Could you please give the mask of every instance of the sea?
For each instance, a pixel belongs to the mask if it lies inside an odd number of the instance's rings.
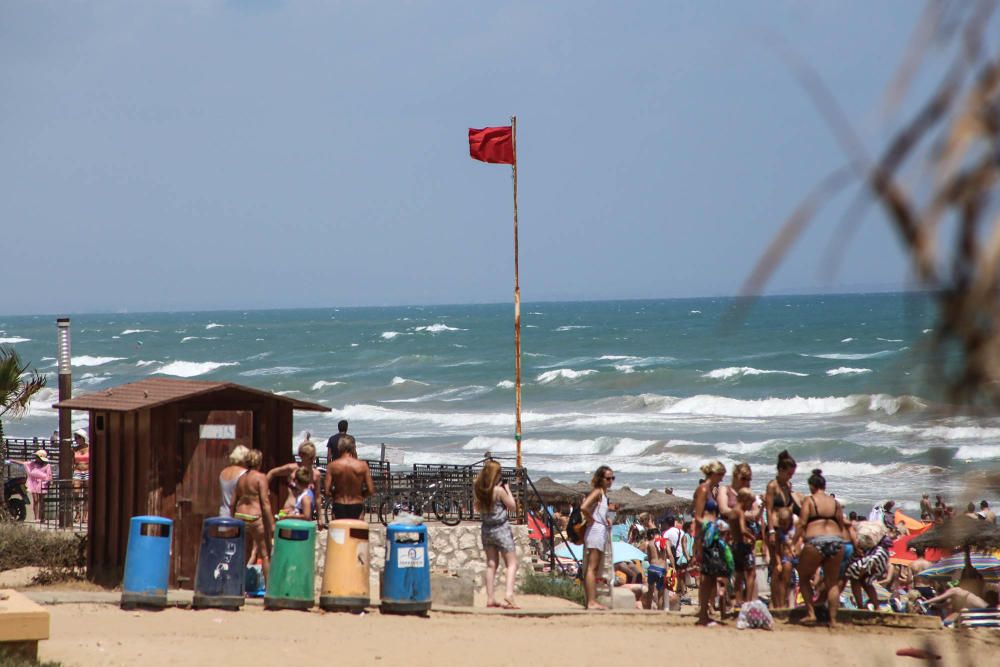
[[[751,463],[757,492],[772,478],[777,454],[786,448],[800,463],[794,485],[804,493],[810,469],[822,469],[831,490],[849,507],[863,510],[890,498],[914,510],[922,492],[939,493],[964,508],[967,473],[1000,467],[1000,416],[962,416],[943,403],[943,389],[930,373],[929,339],[936,310],[926,294],[879,294],[764,296],[734,319],[734,298],[530,303],[522,307],[523,399],[523,460],[531,475],[569,483],[586,479],[603,463],[615,469],[618,485],[641,491],[666,488],[689,495],[699,480],[699,466],[708,460]],[[72,316],[73,385],[77,395],[152,376],[235,382],[326,405],[332,413],[296,413],[294,446],[305,431],[323,441],[347,418],[364,457],[378,457],[382,444],[403,451],[404,463],[470,464],[490,453],[511,464],[514,453],[514,333],[512,304],[205,312],[78,314]],[[3,424],[10,436],[47,436],[56,429],[55,316],[0,316],[0,344],[11,345],[50,380],[23,417]],[[86,425],[86,413],[74,414],[75,426]]]

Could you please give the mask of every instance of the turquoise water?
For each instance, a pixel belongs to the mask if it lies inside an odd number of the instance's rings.
[[[534,475],[570,482],[586,478],[598,464],[613,465],[620,483],[640,489],[671,487],[678,493],[692,490],[700,463],[717,457],[729,466],[746,459],[755,469],[755,487],[763,488],[778,452],[787,447],[800,462],[797,486],[803,489],[807,469],[822,467],[836,495],[859,507],[890,497],[916,502],[921,491],[941,491],[960,501],[960,474],[1000,464],[1000,418],[949,417],[939,404],[939,391],[927,383],[924,346],[933,310],[924,296],[881,294],[771,297],[758,301],[743,324],[727,328],[722,322],[733,300],[713,299],[528,304],[523,307],[524,413],[524,461]],[[376,455],[381,443],[405,449],[407,462],[469,463],[488,451],[507,457],[513,454],[513,340],[512,305],[486,305],[225,312],[77,315],[72,318],[75,393],[96,390],[153,375],[232,381],[329,405],[332,414],[298,414],[295,428],[325,439],[347,417],[365,455]],[[10,343],[46,373],[55,373],[55,317],[0,317],[0,342]],[[5,425],[9,435],[46,435],[56,428],[53,374],[51,383],[23,420]]]

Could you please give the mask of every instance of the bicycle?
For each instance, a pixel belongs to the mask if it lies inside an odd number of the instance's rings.
[[[384,498],[381,502],[378,509],[378,518],[383,525],[387,525],[401,512],[405,511],[416,515],[423,516],[425,507],[429,505],[430,510],[437,520],[448,526],[458,525],[462,520],[463,515],[462,502],[450,492],[445,490],[441,482],[434,482],[429,485],[430,493],[428,498],[422,491],[416,490],[407,493],[409,497],[401,501],[397,501],[390,497]]]

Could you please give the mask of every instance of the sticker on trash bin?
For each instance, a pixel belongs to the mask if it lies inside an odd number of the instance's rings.
[[[345,529],[341,528],[331,528],[328,533],[330,540],[337,544],[341,544],[341,545],[345,543],[346,533]]]
[[[425,557],[425,547],[410,547],[408,548],[400,548],[397,552],[397,567],[402,568],[420,568],[424,567]]]

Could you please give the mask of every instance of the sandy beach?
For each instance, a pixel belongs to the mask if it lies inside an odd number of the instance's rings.
[[[237,613],[169,609],[159,612],[126,612],[107,604],[64,604],[51,606],[51,639],[40,645],[40,657],[82,667],[151,666],[288,663],[311,665],[338,663],[357,665],[430,665],[473,664],[485,666],[532,665],[607,665],[619,661],[634,663],[667,661],[688,666],[713,664],[771,666],[779,654],[783,665],[918,665],[924,662],[895,656],[896,649],[934,642],[945,667],[1000,665],[1000,636],[978,633],[964,637],[947,631],[847,627],[837,630],[800,628],[779,623],[774,632],[737,630],[734,626],[706,629],[694,627],[692,617],[652,613],[618,613],[541,617],[506,617],[498,613],[455,614],[434,612],[429,618],[383,616],[376,612],[358,616],[312,612],[267,612],[255,605]],[[525,607],[537,607],[546,600],[524,599]]]

